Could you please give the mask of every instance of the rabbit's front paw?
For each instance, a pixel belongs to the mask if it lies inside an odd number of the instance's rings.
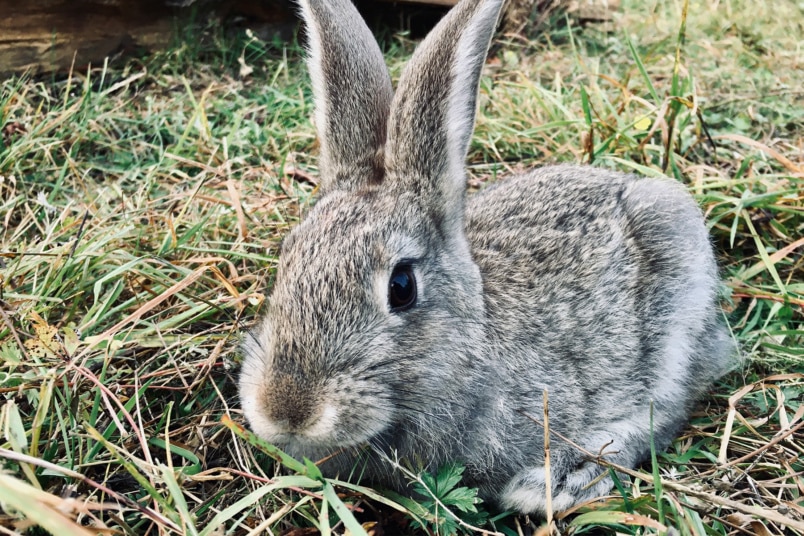
[[[568,473],[562,474],[554,469],[552,476],[552,508],[554,512],[563,511],[579,503],[604,495],[612,489],[613,483],[610,477],[605,473],[605,469],[593,462],[583,462]],[[506,508],[519,511],[546,514],[547,508],[546,500],[545,467],[538,467],[521,471],[509,482],[501,496],[502,505]]]

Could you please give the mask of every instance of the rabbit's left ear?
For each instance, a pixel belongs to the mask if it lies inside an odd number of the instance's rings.
[[[381,181],[384,175],[384,150],[389,110],[393,92],[392,84],[381,51],[371,32],[350,0],[298,0],[308,36],[308,65],[311,77],[315,104],[315,121],[321,147],[320,160],[321,189],[324,193],[334,190],[353,190]]]
[[[402,75],[391,106],[386,153],[386,172],[388,182],[419,194],[434,210],[451,220],[462,219],[463,199],[465,188],[465,159],[474,127],[479,79],[503,0],[461,0],[438,24],[417,49]]]

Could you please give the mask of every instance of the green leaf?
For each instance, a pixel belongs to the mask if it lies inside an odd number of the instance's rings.
[[[431,490],[438,495],[440,495],[452,489],[461,479],[465,468],[457,464],[445,464],[438,472],[436,477],[435,488]]]
[[[6,404],[6,417],[4,434],[14,451],[21,453],[26,453],[28,446],[28,441],[25,427],[17,405],[13,400],[9,400]]]
[[[622,525],[641,526],[653,528],[663,532],[669,529],[664,525],[649,517],[644,515],[619,511],[605,511],[599,510],[579,515],[570,522],[570,526],[580,527],[590,525]]]
[[[87,425],[87,431],[90,437],[102,445],[116,458],[118,462],[156,502],[164,506],[167,504],[165,499],[162,495],[140,471],[136,465],[123,457],[119,450],[119,447],[110,442],[97,430],[93,427]]]
[[[614,483],[616,489],[623,499],[626,511],[630,513],[634,511],[633,506],[631,502],[628,497],[628,494],[621,480],[615,470],[611,467],[609,467],[608,472]]]
[[[257,504],[266,495],[279,489],[292,488],[315,489],[322,486],[321,482],[309,478],[305,476],[294,475],[292,476],[283,476],[275,478],[272,483],[263,486],[255,490],[218,513],[204,528],[201,532],[199,536],[210,536],[216,533],[217,529],[244,510]]]
[[[602,159],[615,162],[625,167],[632,169],[642,175],[647,177],[666,178],[669,177],[660,170],[644,165],[625,159],[614,156],[607,156]]]
[[[321,500],[320,506],[320,510],[318,518],[319,530],[322,536],[330,536],[332,533],[330,524],[329,511],[329,502],[326,496]]]
[[[198,532],[195,526],[195,521],[194,517],[190,512],[182,490],[176,479],[173,471],[170,467],[160,464],[159,469],[165,484],[169,492],[177,511],[180,515],[180,524],[184,529],[186,534],[197,536]]]
[[[440,500],[446,505],[452,505],[464,512],[477,512],[477,509],[475,505],[481,501],[477,496],[477,488],[460,487],[451,491]]]
[[[654,412],[654,404],[652,399],[650,402],[650,415],[649,419],[650,429],[650,455],[653,481],[655,497],[658,510],[659,521],[664,522],[664,514],[662,497],[663,495],[663,487],[659,472],[659,465],[657,459],[657,452],[655,443]]]
[[[387,497],[403,507],[408,513],[414,517],[414,522],[421,527],[425,527],[427,522],[433,522],[433,516],[431,511],[420,503],[413,499],[399,494],[391,490],[383,490],[383,495]]]
[[[305,457],[303,461],[306,469],[306,474],[311,478],[318,480],[324,480],[323,474],[321,473],[320,469],[316,466],[314,462],[306,458]]]
[[[454,463],[442,466],[435,476],[426,471],[419,474],[417,480],[412,483],[413,489],[425,497],[417,502],[400,497],[394,499],[419,513],[419,519],[414,524],[435,534],[454,534],[460,531],[470,530],[468,526],[482,526],[488,522],[488,513],[478,509],[477,505],[483,502],[477,495],[478,489],[465,487],[455,487],[460,481],[465,470],[463,466]]]
[[[325,498],[329,503],[333,510],[349,531],[352,536],[368,536],[361,524],[357,521],[352,513],[338,496],[331,483],[325,481],[323,489],[323,494]]]
[[[580,89],[581,101],[584,118],[587,127],[592,127],[592,120],[591,107],[586,89],[582,84],[579,89]]]
[[[170,453],[181,457],[189,461],[192,465],[177,467],[174,469],[178,470],[187,475],[193,475],[199,473],[202,469],[202,465],[197,455],[190,451],[174,444],[170,442],[169,447]],[[163,439],[156,437],[152,437],[148,439],[148,443],[157,447],[168,450],[168,443]]]
[[[435,477],[431,473],[424,471],[419,476],[421,482],[414,482],[413,486],[414,490],[423,495],[428,497],[432,494],[436,492],[437,486]]]
[[[8,475],[0,473],[0,494],[3,498],[4,506],[20,512],[30,521],[40,526],[53,534],[68,536],[93,536],[95,532],[82,527],[69,519],[60,511],[58,506],[53,504],[54,496]]]
[[[779,290],[782,295],[787,295],[787,291],[777,271],[774,263],[771,259],[763,242],[759,236],[747,211],[743,210],[742,212],[742,216],[748,227],[753,238],[761,259],[772,278],[776,284]]]
[[[642,61],[633,43],[628,35],[626,33],[625,37],[627,45],[642,77],[645,82],[654,104],[657,106],[662,102],[657,93]]]
[[[290,456],[277,447],[270,444],[231,420],[228,416],[224,415],[221,422],[239,437],[243,439],[253,446],[271,457],[292,471],[304,475],[308,474],[306,465]]]
[[[19,365],[22,361],[22,355],[17,345],[12,343],[10,341],[0,345],[0,361],[13,365]],[[0,382],[5,385],[5,380]]]
[[[383,490],[381,494],[370,488],[334,479],[328,479],[332,484],[344,488],[349,489],[367,497],[372,500],[386,505],[398,511],[406,514],[415,518],[420,515],[427,515],[427,511],[423,509],[420,505],[411,499],[407,498],[389,490]]]

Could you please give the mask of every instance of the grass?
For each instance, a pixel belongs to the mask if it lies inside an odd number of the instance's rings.
[[[389,533],[449,527],[465,531],[472,520],[490,519],[484,529],[508,534],[547,533],[540,520],[482,511],[463,517],[473,500],[446,471],[445,487],[418,501],[322,479],[313,466],[296,465],[244,435],[229,421],[242,422],[236,397],[237,335],[256,318],[270,286],[279,241],[313,198],[317,148],[310,117],[310,92],[298,44],[273,45],[203,27],[168,51],[114,67],[102,66],[63,77],[13,77],[0,84],[0,461],[0,534],[61,534],[181,534],[307,534],[365,530]],[[668,174],[687,184],[705,210],[723,270],[723,305],[745,360],[703,400],[684,434],[665,452],[621,483],[611,499],[557,516],[556,527],[565,534],[804,534],[804,313],[804,11],[794,2],[693,1],[684,20],[682,2],[624,2],[611,31],[558,24],[547,36],[501,36],[483,77],[477,130],[468,156],[472,185],[479,186],[503,172],[548,162],[580,161],[647,174]],[[395,78],[415,45],[402,34],[386,38],[387,59]],[[426,495],[428,479],[412,475]]]

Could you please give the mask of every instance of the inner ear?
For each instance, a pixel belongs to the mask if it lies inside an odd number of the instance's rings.
[[[423,201],[444,214],[441,228],[453,228],[452,224],[462,218],[463,198],[466,187],[465,158],[474,125],[479,78],[503,0],[462,0],[438,24],[417,49],[403,73],[391,106],[386,154],[387,181],[400,184],[401,188],[417,193]]]
[[[315,104],[315,123],[320,143],[321,192],[325,194],[335,190],[353,191],[384,179],[384,148],[387,130],[387,123],[393,91],[390,78],[377,42],[350,0],[299,0],[308,36],[308,65],[311,77]]]

